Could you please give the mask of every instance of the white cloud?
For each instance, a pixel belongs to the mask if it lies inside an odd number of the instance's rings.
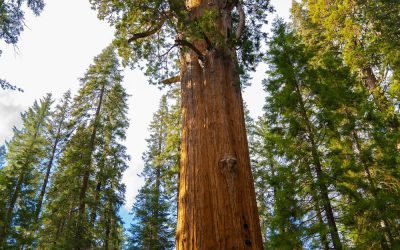
[[[5,140],[11,139],[12,135],[12,130],[13,126],[19,126],[21,123],[20,113],[25,109],[21,104],[15,102],[13,98],[13,94],[19,94],[12,91],[6,91],[0,90],[0,145],[3,144]]]

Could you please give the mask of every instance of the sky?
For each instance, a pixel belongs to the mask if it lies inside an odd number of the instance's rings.
[[[70,89],[75,94],[79,87],[79,78],[83,76],[86,70],[96,56],[112,41],[114,29],[105,22],[98,19],[95,11],[91,9],[88,0],[47,0],[45,8],[39,17],[34,16],[30,11],[26,11],[25,22],[26,26],[16,46],[6,44],[0,40],[0,48],[3,52],[0,58],[0,78],[5,79],[23,89],[23,93],[15,91],[4,91],[0,89],[0,145],[12,138],[12,128],[21,126],[20,113],[33,104],[34,100],[42,97],[47,93],[52,93],[54,98],[60,98],[64,92]],[[149,136],[148,129],[151,119],[158,106],[159,100],[164,91],[155,86],[148,84],[145,76],[138,70],[125,69],[123,84],[129,95],[129,115],[130,123],[125,144],[131,157],[129,168],[124,172],[123,181],[126,185],[126,202],[120,213],[129,225],[129,212],[139,188],[143,185],[143,181],[138,175],[143,167],[142,154],[146,149],[145,139]],[[257,117],[261,115],[265,97],[261,84],[262,79],[265,78],[265,65],[260,65],[253,75],[252,85],[246,88],[243,95],[244,100],[247,104],[252,117]],[[269,17],[270,23],[277,15],[288,20],[291,0],[272,0],[272,4],[277,11]]]

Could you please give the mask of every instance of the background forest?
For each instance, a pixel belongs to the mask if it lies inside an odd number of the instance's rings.
[[[397,0],[313,1],[304,0],[292,3],[290,22],[275,18],[267,38],[260,38],[263,54],[256,59],[267,65],[267,72],[262,72],[265,97],[263,115],[252,118],[248,110],[245,116],[252,169],[264,245],[264,249],[400,249],[400,24],[400,4]],[[137,195],[131,210],[132,221],[123,221],[119,212],[126,199],[122,175],[127,168],[130,157],[124,142],[129,122],[127,115],[129,96],[122,84],[122,68],[127,51],[118,40],[97,55],[80,80],[81,85],[77,93],[66,92],[60,99],[49,94],[35,101],[30,108],[21,114],[22,126],[13,130],[13,138],[0,147],[0,245],[5,249],[174,249],[177,214],[178,179],[181,136],[181,102],[179,84],[166,86],[148,130],[147,149],[143,154],[144,168],[140,175],[144,182]],[[23,19],[18,24],[16,16],[9,20],[2,18],[0,38],[12,44],[17,42]],[[27,1],[29,7],[38,15],[43,7],[40,1]],[[1,88],[19,91],[17,87],[5,80],[0,80]],[[0,8],[2,15],[15,7],[12,0]],[[101,19],[104,10],[99,7]]]

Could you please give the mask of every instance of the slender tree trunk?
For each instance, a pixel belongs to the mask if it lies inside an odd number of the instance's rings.
[[[113,212],[113,207],[111,199],[108,199],[109,203],[108,202],[108,206],[105,210],[105,214],[107,218],[106,221],[105,240],[104,239],[105,245],[105,250],[112,249],[116,249],[116,247],[114,243],[115,242],[113,238],[111,237],[110,236],[112,228],[113,221],[111,215]],[[111,184],[111,189],[113,188]],[[110,244],[111,242],[111,246],[110,248]]]
[[[110,211],[107,211],[107,220],[105,235],[105,250],[108,250],[109,249],[109,245],[110,231],[110,223],[111,223],[110,219],[110,215],[108,213]]]
[[[239,78],[237,74],[237,61],[234,51],[224,51],[220,49],[207,50],[203,49],[205,58],[204,63],[200,63],[196,54],[182,51],[181,65],[182,110],[183,128],[182,135],[178,211],[178,219],[176,237],[176,247],[181,250],[200,249],[262,249],[262,241],[254,187],[250,164]],[[207,4],[206,0],[201,4]]]
[[[56,139],[54,142],[52,149],[51,155],[49,161],[47,165],[45,177],[42,185],[41,192],[40,192],[38,200],[37,205],[35,212],[35,216],[36,220],[38,220],[41,212],[43,202],[47,187],[48,182],[52,167],[55,154],[59,140],[59,134],[60,130],[59,128]]]
[[[7,236],[7,232],[12,220],[14,208],[17,200],[19,196],[25,176],[25,169],[28,165],[30,161],[30,154],[26,159],[21,170],[22,172],[19,176],[12,196],[8,207],[5,215],[3,227],[1,228],[0,229],[0,247],[2,247],[5,243],[6,238]],[[29,148],[30,149],[32,148],[35,141],[38,135],[38,134],[40,127],[40,123],[36,125],[36,129],[34,134],[33,137],[33,141]]]
[[[63,113],[61,120],[58,125],[54,143],[53,144],[51,155],[46,169],[46,172],[44,180],[38,200],[36,209],[35,213],[35,217],[37,221],[38,220],[40,215],[43,203],[44,197],[46,193],[47,186],[53,164],[54,159],[58,144],[60,140],[61,130],[64,124],[65,117],[65,113]]]
[[[156,219],[154,220],[158,220],[159,216],[160,197],[161,173],[160,166],[156,166],[156,174],[155,178],[156,178],[155,186],[156,204],[152,212],[153,212],[153,217]],[[156,223],[152,226],[150,241],[149,240],[150,244],[149,249],[154,249],[153,242],[158,242],[159,240],[159,231],[158,233],[159,226],[156,221]],[[160,150],[159,153],[161,153],[161,149],[158,150]]]
[[[64,218],[60,218],[58,224],[57,223],[57,227],[56,231],[55,236],[52,240],[53,240],[53,245],[52,243],[53,249],[55,249],[57,244],[60,233],[63,229],[64,227],[64,223],[65,225],[66,219]]]
[[[155,173],[155,183],[156,207],[155,205],[153,212],[153,216],[157,221],[159,217],[161,185],[161,163],[157,161],[156,160]],[[163,143],[162,143],[166,136],[165,117],[166,114],[168,114],[168,110],[161,110],[161,126],[159,127],[158,136],[158,143],[157,148],[158,152],[156,153],[161,154],[162,152],[162,147]],[[153,237],[150,241],[150,245],[151,243],[159,241],[159,233],[158,229],[160,228],[159,225],[155,224],[152,231]],[[151,246],[150,249],[153,249],[153,246]]]
[[[364,78],[364,83],[368,90],[371,95],[373,96],[375,103],[380,111],[383,112],[387,111],[390,107],[390,103],[389,101],[384,94],[372,69],[370,65],[362,70]]]
[[[90,225],[94,228],[99,207],[100,200],[101,194],[100,195],[102,184],[102,180],[104,183],[104,176],[102,179],[101,174],[101,170],[100,173],[98,173],[96,177],[97,183],[95,191],[95,196],[93,205],[90,217]],[[109,152],[108,148],[109,149],[108,141],[106,138],[106,141],[103,146],[102,151],[102,163],[103,167],[105,167],[107,154]],[[104,138],[108,136],[103,134]]]
[[[381,219],[381,224],[380,222],[379,226],[382,230],[386,241],[381,243],[382,248],[385,249],[391,249],[391,247],[394,241],[393,236],[390,229],[388,221],[385,219]],[[363,166],[365,175],[371,188],[371,193],[373,198],[377,201],[379,200],[379,196],[378,191],[376,188],[375,183],[372,177],[367,163],[361,158],[360,158]],[[356,147],[358,152],[361,153],[362,151],[358,136],[355,130],[352,133],[353,141]],[[378,211],[379,214],[382,211]]]
[[[387,122],[389,127],[393,130],[398,130],[400,123],[397,116],[392,103],[387,98],[379,85],[379,83],[370,65],[362,70],[364,78],[365,85],[369,92],[373,97],[374,101],[378,108],[382,113],[388,113],[389,115]]]
[[[101,181],[98,181],[96,187],[95,193],[94,204],[91,212],[90,219],[90,223],[92,227],[94,227],[97,215],[97,211],[99,203],[100,197],[101,185],[102,187]]]
[[[87,164],[86,164],[83,176],[82,183],[79,196],[79,210],[78,212],[79,222],[81,229],[77,232],[76,236],[77,240],[76,244],[78,245],[77,249],[81,249],[80,247],[82,238],[82,234],[83,234],[85,230],[84,226],[85,214],[86,198],[86,194],[88,187],[91,170],[92,160],[92,156],[95,146],[95,142],[98,124],[99,122],[100,111],[102,106],[103,98],[105,90],[105,81],[101,88],[97,107],[94,119],[93,128],[90,139],[89,143],[90,155],[87,156]]]
[[[317,176],[317,185],[319,186],[321,198],[321,201],[325,211],[329,227],[330,233],[335,250],[341,250],[342,246],[337,228],[332,206],[330,201],[328,188],[325,179],[321,163],[319,154],[314,136],[314,130],[307,114],[303,98],[297,81],[294,81],[296,91],[299,98],[300,111],[306,124],[306,126],[308,133],[308,139],[311,145],[311,150],[312,158]]]
[[[1,245],[2,247],[5,242],[7,236],[7,232],[10,226],[12,220],[14,208],[17,200],[20,194],[21,189],[24,181],[26,172],[25,168],[26,168],[30,161],[29,156],[25,161],[21,170],[22,172],[19,176],[11,198],[10,203],[8,207],[5,215],[3,228],[1,228],[0,237],[0,247]],[[36,131],[33,138],[36,139],[37,137],[37,131]],[[30,149],[33,145],[33,142],[30,147]],[[37,130],[39,129],[38,127]]]
[[[317,217],[319,224],[325,226],[325,222],[323,220],[322,212],[320,206],[320,200],[317,193],[315,189],[315,183],[312,174],[312,170],[310,166],[307,161],[307,174],[309,179],[311,183],[311,188],[310,193],[311,191],[311,196],[315,203],[314,207]],[[323,249],[325,250],[329,250],[329,244],[327,236],[325,232],[320,232],[321,244]]]
[[[13,211],[21,189],[23,181],[24,181],[25,175],[24,173],[21,173],[18,178],[14,191],[11,197],[9,206],[8,207],[5,215],[3,227],[1,228],[0,237],[0,246],[1,248],[4,244],[7,236],[7,232],[10,226],[12,219]]]

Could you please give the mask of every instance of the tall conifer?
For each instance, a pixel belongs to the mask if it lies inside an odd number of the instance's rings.
[[[149,128],[150,132],[150,137],[147,141],[148,145],[148,151],[144,153],[143,158],[145,162],[144,170],[141,175],[145,180],[145,185],[140,189],[132,210],[134,216],[133,221],[129,230],[130,232],[129,246],[133,249],[170,249],[174,246],[173,241],[173,237],[176,221],[177,181],[177,168],[179,160],[179,153],[178,149],[180,116],[179,109],[176,103],[169,104],[168,101],[176,97],[177,90],[174,90],[167,95],[162,96],[159,108],[155,114]]]
[[[34,102],[33,106],[21,115],[23,124],[21,129],[14,128],[14,136],[8,144],[7,163],[7,165],[0,171],[1,179],[0,187],[2,196],[0,206],[1,221],[0,232],[0,244],[4,249],[8,245],[17,248],[25,244],[32,244],[32,230],[34,224],[36,223],[34,213],[36,205],[37,192],[42,175],[40,165],[45,153],[46,140],[45,136],[45,132],[49,117],[52,98],[50,94],[39,101]]]
[[[44,216],[44,228],[41,234],[41,245],[62,248],[90,248],[93,244],[111,247],[118,247],[121,243],[122,224],[117,212],[124,200],[124,185],[120,183],[122,173],[126,168],[126,162],[128,158],[125,147],[120,142],[125,139],[125,131],[128,125],[127,115],[127,95],[121,85],[122,77],[120,72],[118,59],[113,51],[112,47],[107,47],[99,56],[95,57],[94,62],[89,68],[81,80],[82,84],[78,94],[74,99],[72,107],[72,126],[77,128],[66,146],[57,171],[54,175]],[[100,224],[108,230],[99,229]]]

